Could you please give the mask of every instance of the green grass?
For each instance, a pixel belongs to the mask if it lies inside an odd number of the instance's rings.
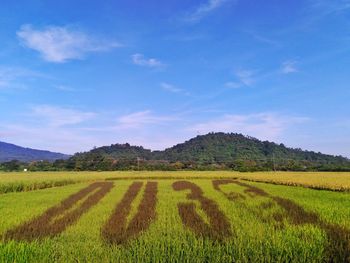
[[[303,225],[294,225],[286,221],[284,228],[277,228],[274,222],[268,220],[264,221],[258,215],[268,218],[275,212],[283,211],[277,206],[261,211],[260,205],[269,201],[269,197],[260,197],[252,198],[247,195],[245,200],[233,202],[228,200],[224,195],[214,189],[211,182],[212,172],[204,172],[201,177],[205,176],[209,179],[194,179],[190,180],[202,188],[205,196],[215,201],[228,218],[234,235],[221,243],[195,236],[191,230],[184,227],[177,210],[177,203],[182,202],[193,202],[186,199],[186,195],[190,191],[173,191],[172,184],[177,179],[152,179],[159,182],[158,187],[157,219],[151,225],[149,229],[125,245],[119,246],[109,246],[101,240],[100,230],[130,185],[134,180],[114,180],[114,188],[95,206],[80,218],[77,223],[69,227],[61,234],[55,237],[33,242],[0,241],[0,262],[114,262],[272,262],[321,262],[325,256],[324,248],[327,240],[325,232],[317,226],[311,224]],[[130,175],[130,173],[119,174],[113,173],[82,173],[77,175],[78,179],[85,182],[58,187],[17,193],[8,193],[0,196],[0,235],[12,228],[40,214],[48,208],[59,203],[63,199],[85,187],[92,181],[109,177]],[[334,192],[252,182],[248,183],[261,188],[270,194],[292,200],[308,211],[316,212],[322,220],[350,228],[350,199],[349,193]],[[74,176],[57,174],[57,178],[52,178],[45,174],[35,174],[29,182],[62,179],[66,180]],[[226,192],[233,191],[243,193],[244,188],[234,184],[220,186]],[[141,196],[137,196],[131,216],[136,213]],[[145,178],[155,176],[161,176],[162,172],[142,174]],[[185,173],[171,173],[181,178]],[[140,177],[140,173],[134,173],[134,177]],[[200,177],[198,172],[191,177]],[[216,176],[228,176],[224,173]],[[1,178],[0,182],[9,182]],[[196,200],[197,210],[199,205]],[[205,213],[199,212],[204,217]]]

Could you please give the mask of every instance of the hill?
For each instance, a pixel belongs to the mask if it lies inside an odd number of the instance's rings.
[[[3,142],[0,142],[0,163],[9,161],[13,160],[17,160],[22,162],[41,161],[39,160],[54,161],[60,159],[66,159],[70,157],[69,155],[47,151],[39,150],[28,148],[21,147],[16,145]]]
[[[339,156],[328,155],[311,151],[307,151],[300,149],[289,148],[282,144],[277,144],[273,142],[265,141],[261,141],[255,138],[249,136],[245,136],[241,134],[229,133],[208,133],[210,134],[198,136],[180,144],[174,146],[158,153],[161,158],[173,161],[190,160],[197,161],[220,162],[226,162],[236,160],[253,160],[257,161],[264,160],[291,160],[302,161],[300,160],[311,161],[340,162],[350,162],[349,159]]]
[[[96,148],[88,152],[83,153],[79,153],[70,158],[70,168],[86,170],[104,170],[129,169],[136,166],[140,167],[140,158],[142,168],[149,169],[166,169],[176,163],[176,168],[200,168],[207,169],[211,167],[215,167],[242,170],[270,170],[274,169],[283,170],[305,170],[309,169],[318,170],[345,170],[350,169],[350,160],[344,157],[328,155],[311,151],[306,151],[299,149],[289,148],[281,144],[277,144],[273,142],[259,140],[255,138],[233,133],[210,133],[206,135],[201,135],[162,151],[152,151],[139,146],[132,146],[128,144],[117,144]]]

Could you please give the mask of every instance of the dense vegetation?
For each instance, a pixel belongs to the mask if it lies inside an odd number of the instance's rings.
[[[78,153],[65,161],[61,160],[57,160],[53,163],[47,162],[34,162],[26,166],[30,170],[34,171],[47,170],[87,170],[94,171],[133,170],[180,170],[184,169],[205,170],[223,170],[228,169],[242,171],[267,171],[271,170],[294,171],[350,171],[350,160],[340,156],[335,156],[298,149],[289,148],[283,145],[267,141],[261,141],[255,138],[238,134],[210,133],[206,135],[198,136],[183,143],[174,146],[163,151],[152,151],[139,146],[132,146],[128,144],[118,144],[96,148],[88,152]],[[3,164],[3,170],[17,170],[10,167],[16,165],[14,162]],[[17,167],[25,167],[17,162]]]
[[[6,162],[14,160],[25,162],[40,161],[38,160],[54,161],[60,159],[65,159],[69,158],[69,156],[64,154],[51,152],[50,151],[36,150],[34,149],[21,147],[16,145],[2,142],[0,142],[0,162]]]

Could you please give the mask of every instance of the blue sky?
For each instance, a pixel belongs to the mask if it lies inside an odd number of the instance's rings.
[[[74,0],[50,1],[38,0],[16,1],[3,0],[0,12],[0,140],[25,146],[67,153],[88,150],[95,146],[127,142],[153,149],[163,149],[197,135],[213,131],[236,132],[301,148],[350,157],[350,0],[294,0],[276,1],[230,0],[164,1],[148,0],[92,1]]]

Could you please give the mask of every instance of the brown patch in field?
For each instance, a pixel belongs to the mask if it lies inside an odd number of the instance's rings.
[[[285,215],[281,213],[275,213],[274,212],[273,217],[276,222],[283,222],[283,220],[285,217]]]
[[[255,186],[254,186],[244,183],[238,181],[234,181],[234,183],[238,185],[247,188],[243,191],[246,193],[250,196],[252,197],[261,196],[265,197],[269,197],[269,194],[267,193],[262,189]]]
[[[329,262],[350,262],[350,230],[342,226],[327,223],[323,222],[318,223],[322,229],[327,233],[328,238],[326,250],[325,250],[327,258],[329,259]]]
[[[264,210],[269,209],[274,207],[275,203],[271,201],[267,202],[265,202],[260,205],[260,208]]]
[[[103,237],[109,244],[123,244],[133,237],[148,229],[151,223],[156,218],[156,208],[157,200],[158,182],[147,182],[143,198],[139,206],[136,215],[131,220],[127,227],[127,217],[130,212],[132,203],[141,189],[143,183],[139,182],[134,182],[129,188],[122,200],[117,206],[114,212],[101,231]]]
[[[224,194],[229,200],[233,201],[239,199],[245,199],[245,196],[239,193],[232,192],[228,193],[225,192],[220,189],[220,185],[224,185],[232,183],[237,183],[237,181],[228,179],[224,179],[226,180],[213,180],[212,182],[214,189],[215,189],[220,192]]]
[[[208,237],[214,240],[218,240],[220,241],[231,235],[230,224],[226,216],[220,211],[218,206],[216,202],[203,196],[203,192],[200,187],[193,183],[186,181],[178,181],[173,184],[173,189],[177,191],[188,190],[192,191],[187,195],[187,199],[192,200],[196,200],[200,202],[200,207],[207,214],[209,221],[209,225],[204,221],[196,211],[195,203],[178,203],[178,210],[183,223],[187,227],[192,229],[196,235]]]
[[[265,210],[272,208],[275,203],[284,209],[284,213],[274,213],[271,218],[274,222],[276,228],[283,228],[284,224],[283,225],[284,220],[288,220],[291,224],[300,225],[310,224],[318,227],[327,233],[327,243],[325,249],[325,257],[328,262],[350,262],[350,230],[342,226],[334,224],[328,223],[321,219],[317,213],[307,211],[301,206],[289,199],[276,196],[272,196],[260,188],[234,180],[214,180],[213,185],[215,189],[223,193],[231,200],[228,195],[219,188],[219,185],[223,184],[234,183],[246,188],[244,192],[248,194],[252,197],[259,196],[268,197],[272,200],[259,206],[260,209]],[[247,210],[253,213],[264,222],[269,222],[270,219],[263,217],[262,212],[260,212],[245,206]]]
[[[272,197],[273,200],[280,206],[285,210],[287,218],[288,217],[292,224],[298,225],[303,224],[317,224],[319,221],[319,217],[316,213],[312,212],[309,212],[305,211],[303,207],[297,204],[291,200],[279,197]]]
[[[238,198],[245,199],[245,196],[237,193],[237,194],[232,193],[228,194],[222,191],[219,186],[221,185],[233,183],[246,188],[244,191],[247,194],[252,197],[259,196],[263,196],[267,197],[270,195],[264,191],[264,190],[254,186],[235,180],[227,179],[221,179],[217,180],[213,180],[212,182],[215,190],[222,192],[224,194],[225,194],[228,198],[230,194],[233,196],[237,196],[238,194]]]
[[[41,215],[11,230],[7,231],[4,235],[4,240],[31,241],[47,237],[51,237],[61,233],[69,226],[73,224],[85,213],[92,207],[98,203],[111,189],[113,186],[113,182],[96,182],[63,200],[59,205],[52,207],[47,210]],[[76,203],[85,198],[87,198],[77,208],[72,209]]]
[[[279,205],[285,209],[286,215],[291,221],[292,223],[297,225],[306,224],[311,224],[315,225],[319,227],[326,232],[328,238],[327,243],[325,250],[327,259],[329,259],[329,262],[350,262],[350,231],[345,227],[325,222],[319,216],[319,215],[313,212],[305,211],[305,209],[294,202],[290,200],[284,198],[278,197],[272,197]]]

